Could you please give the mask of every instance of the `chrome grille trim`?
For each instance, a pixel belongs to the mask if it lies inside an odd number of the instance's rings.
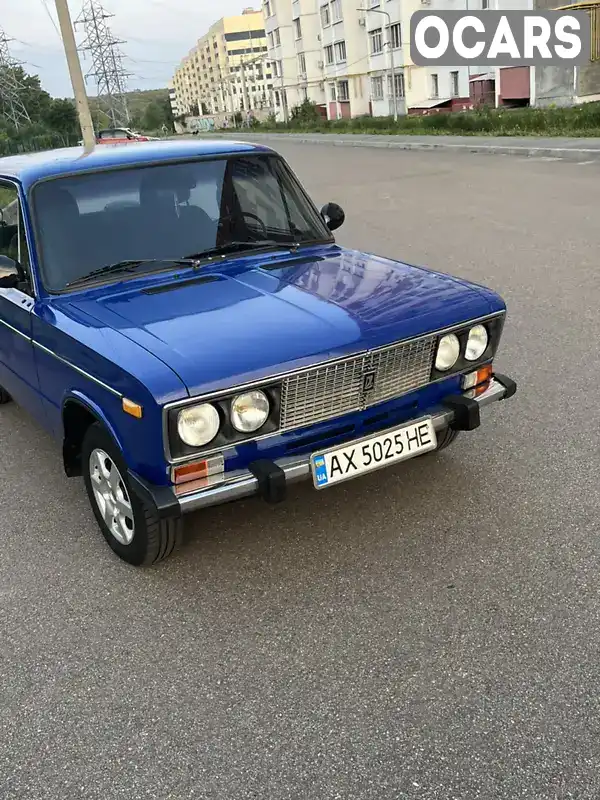
[[[288,378],[328,366],[334,366],[349,359],[338,357],[322,363],[313,367],[308,367],[289,373],[275,373],[267,378],[235,384],[227,388],[190,396],[186,398],[169,402],[162,406],[163,436],[163,449],[166,462],[170,465],[177,465],[195,461],[199,456],[203,458],[217,452],[234,451],[238,445],[232,444],[230,448],[217,448],[199,449],[195,452],[179,457],[172,456],[169,442],[167,420],[170,411],[203,402],[209,402],[213,399],[284,381]],[[427,334],[422,334],[392,345],[387,345],[373,352],[381,352],[387,349],[392,349],[401,345],[417,342],[424,339],[433,341],[447,333],[461,330],[466,327],[498,318],[506,318],[506,309],[477,317],[470,318]],[[251,442],[260,441],[280,435],[283,431],[279,429],[272,433],[258,435],[245,441],[244,444]],[[449,375],[444,375],[432,381],[428,379],[427,383],[431,385],[448,379]],[[362,352],[356,357],[366,357],[369,352]]]
[[[433,362],[436,334],[425,337],[407,341],[350,357],[344,360],[318,366],[309,370],[284,377],[282,385],[280,431],[283,432],[324,421],[348,413],[355,412],[400,396],[429,384]],[[375,372],[375,385],[371,391],[363,391],[363,375]]]

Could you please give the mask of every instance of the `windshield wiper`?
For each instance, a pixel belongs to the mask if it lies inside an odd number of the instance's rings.
[[[188,259],[197,260],[231,253],[260,250],[282,250],[296,249],[300,243],[292,240],[284,242],[278,242],[274,240],[265,239],[256,241],[239,241],[235,240],[189,255],[184,258]]]
[[[185,258],[161,259],[135,259],[125,260],[104,266],[89,273],[66,284],[66,288],[87,282],[101,276],[116,273],[133,271],[142,266],[147,265],[195,266],[197,262],[193,257]]]

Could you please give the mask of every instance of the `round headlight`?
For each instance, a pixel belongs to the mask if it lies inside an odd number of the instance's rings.
[[[207,403],[180,410],[178,417],[178,432],[182,441],[189,446],[194,447],[200,447],[212,441],[218,433],[220,425],[220,419],[217,410],[213,405]]]
[[[459,358],[460,352],[460,342],[455,334],[447,334],[442,337],[439,342],[435,363],[435,368],[440,371],[446,371],[452,368]]]
[[[267,396],[261,390],[252,390],[239,395],[234,398],[231,404],[231,421],[234,428],[241,433],[250,433],[255,431],[262,427],[268,418],[270,411],[270,405]]]
[[[475,361],[481,357],[485,351],[488,345],[488,334],[484,325],[476,325],[470,329],[465,352],[465,358],[470,361]]]

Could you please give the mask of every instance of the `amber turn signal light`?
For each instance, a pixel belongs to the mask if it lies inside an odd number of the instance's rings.
[[[462,383],[463,390],[467,390],[464,395],[471,398],[476,397],[484,393],[488,388],[493,375],[492,369],[492,365],[488,364],[474,371],[463,376]]]
[[[132,401],[127,398],[122,398],[122,408],[124,412],[128,414],[137,419],[141,419],[143,415],[143,410],[142,406]]]

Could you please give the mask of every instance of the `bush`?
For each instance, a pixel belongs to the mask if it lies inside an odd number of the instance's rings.
[[[487,107],[465,112],[437,113],[421,116],[401,116],[396,124],[392,117],[374,117],[364,115],[350,119],[325,120],[320,116],[317,106],[308,100],[291,111],[291,118],[287,124],[278,121],[272,116],[259,127],[268,130],[306,132],[403,134],[496,135],[597,136],[600,129],[600,102],[589,103],[574,107],[564,107],[501,109],[494,109]]]

